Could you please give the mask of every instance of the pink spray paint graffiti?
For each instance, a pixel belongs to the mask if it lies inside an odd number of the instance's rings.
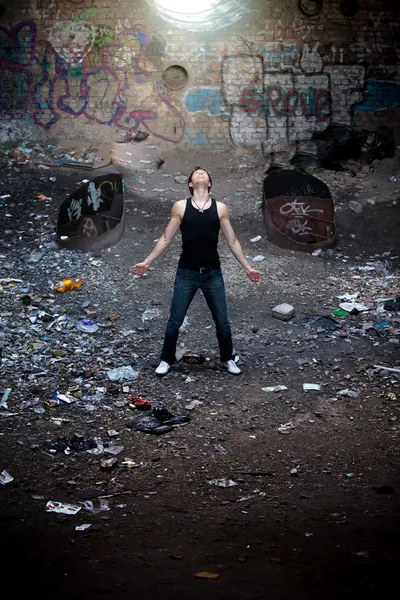
[[[243,110],[249,114],[262,114],[268,117],[285,117],[293,115],[302,116],[308,118],[315,117],[320,121],[324,121],[330,119],[330,92],[326,89],[320,89],[310,86],[305,91],[299,91],[292,88],[286,89],[281,86],[267,86],[262,95],[260,94],[255,86],[250,86],[243,89],[240,98],[240,104]]]
[[[91,122],[133,132],[141,125],[158,137],[174,143],[181,141],[184,134],[184,119],[172,102],[171,93],[162,85],[158,85],[153,103],[169,114],[174,115],[174,128],[164,135],[162,125],[154,126],[159,117],[158,111],[131,107],[134,87],[149,83],[150,75],[142,65],[150,35],[140,26],[120,32],[117,39],[104,42],[101,47],[102,59],[98,65],[91,64],[89,55],[80,55],[77,60],[69,53],[70,62],[46,40],[38,40],[36,23],[26,21],[11,29],[0,27],[0,110],[19,110],[29,115],[37,126],[48,130],[59,120],[62,114],[72,117],[85,117]],[[128,64],[124,64],[124,51],[135,44],[134,60]]]

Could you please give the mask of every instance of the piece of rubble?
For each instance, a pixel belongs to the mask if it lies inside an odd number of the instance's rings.
[[[107,371],[108,378],[112,381],[132,381],[138,377],[138,372],[134,370],[131,366],[127,365]]]
[[[361,203],[355,200],[351,200],[349,203],[349,208],[355,213],[359,215],[361,215],[363,212],[363,207]]]
[[[272,316],[278,319],[283,321],[287,321],[289,320],[294,316],[295,312],[295,308],[291,305],[287,303],[283,303],[276,306],[272,309]]]
[[[113,458],[106,459],[102,459],[100,465],[101,470],[110,470],[117,464],[118,460],[116,457],[111,457]]]

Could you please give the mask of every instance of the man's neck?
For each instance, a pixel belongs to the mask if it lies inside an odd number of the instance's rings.
[[[204,189],[200,188],[201,189],[195,189],[193,195],[193,199],[199,206],[203,206],[208,202],[210,197],[208,189]]]

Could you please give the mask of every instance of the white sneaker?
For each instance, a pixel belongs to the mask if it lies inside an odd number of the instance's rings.
[[[162,360],[156,369],[155,373],[158,375],[163,375],[167,374],[170,369],[170,365],[166,362]]]
[[[235,361],[235,360],[232,359],[223,364],[227,369],[230,374],[232,374],[237,375],[241,373],[241,371],[239,367],[237,365]]]

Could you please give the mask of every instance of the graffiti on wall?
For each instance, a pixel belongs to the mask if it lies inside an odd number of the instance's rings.
[[[239,40],[250,55],[257,55],[263,58],[264,64],[266,68],[278,70],[297,66],[299,64],[301,53],[298,47],[294,44],[285,47],[281,50],[274,50],[266,48],[261,44],[249,41],[242,37],[238,37]]]
[[[110,19],[116,17],[116,13],[106,8],[99,8],[91,7],[84,11],[76,14],[73,16],[72,20],[76,22],[81,21],[87,21],[93,18],[99,18]]]
[[[96,123],[132,132],[142,125],[157,137],[176,143],[182,140],[184,133],[184,119],[172,102],[169,91],[161,81],[154,82],[142,64],[149,38],[148,33],[140,26],[111,35],[106,29],[102,37],[85,24],[69,22],[63,29],[60,25],[61,35],[57,38],[60,49],[49,41],[38,39],[36,24],[28,21],[20,23],[12,29],[0,28],[0,108],[11,112],[19,109],[30,116],[37,126],[48,130],[63,117],[85,118]],[[155,110],[140,106],[132,106],[136,86],[143,86],[146,97],[150,98]],[[70,27],[74,25],[73,36]]]
[[[263,52],[251,55],[231,56],[224,59],[222,67],[222,90],[225,103],[230,112],[230,133],[234,144],[259,146],[263,141],[272,146],[294,141],[310,139],[313,132],[324,130],[332,120],[351,125],[353,108],[362,101],[365,75],[365,67],[360,65],[331,65],[325,66],[316,44],[312,45],[304,44],[302,53],[298,55],[295,66],[290,69],[285,68],[288,54],[281,55],[282,62],[274,64],[274,68],[270,69],[271,59]]]
[[[245,87],[242,91],[240,99],[240,106],[249,114],[253,114],[258,112],[266,117],[283,117],[293,115],[308,117],[315,117],[320,121],[325,121],[329,119],[330,111],[330,92],[326,89],[319,89],[309,85],[306,90],[299,90],[295,88],[287,88],[277,85],[266,86],[261,96],[256,87],[252,86]]]
[[[273,41],[285,42],[288,41],[298,42],[305,39],[308,35],[309,31],[309,27],[304,27],[296,29],[275,24],[273,31]]]
[[[211,116],[228,116],[229,114],[226,110],[223,98],[219,87],[207,86],[197,86],[188,90],[184,95],[183,104],[186,112],[190,113],[205,112]]]
[[[354,107],[354,112],[375,112],[400,107],[400,83],[389,81],[368,80],[366,90],[366,95],[362,102]]]

